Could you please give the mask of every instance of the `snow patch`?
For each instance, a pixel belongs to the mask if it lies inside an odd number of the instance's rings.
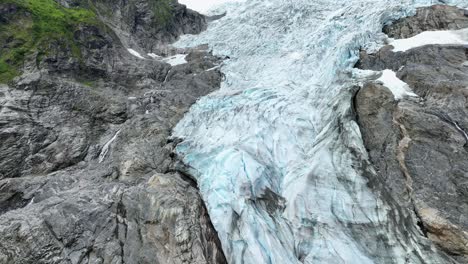
[[[206,70],[208,73],[208,71],[212,71],[217,69],[221,67],[221,65],[216,65],[218,66],[215,66]]]
[[[393,51],[396,52],[406,51],[414,48],[426,45],[468,45],[468,29],[460,29],[462,30],[442,31],[429,31],[423,32],[413,37],[405,39],[396,39],[390,38],[390,44],[394,47]]]
[[[397,77],[395,72],[387,69],[387,70],[382,71],[382,76],[378,79],[376,81],[380,82],[392,92],[396,100],[400,100],[406,96],[414,97],[418,96],[412,92],[408,84],[404,82]]]
[[[120,129],[104,146],[101,151],[100,155],[99,156],[99,163],[102,163],[105,159],[112,143],[115,141],[120,132]]]
[[[185,54],[178,54],[164,59],[161,61],[163,61],[170,64],[172,66],[180,65],[183,64],[187,63],[186,58],[187,55]]]
[[[141,59],[145,59],[144,57],[139,54],[141,53],[138,53],[138,52],[134,50],[129,48],[130,49],[127,49],[129,53],[136,57],[137,57]]]
[[[148,53],[147,55],[154,59],[159,59],[162,57],[158,55],[153,53]]]
[[[186,5],[189,8],[203,14],[208,14],[210,10],[211,10],[219,6],[228,2],[242,2],[246,0],[179,0],[179,3]]]
[[[467,141],[468,141],[468,133],[462,128],[460,126],[457,122],[453,122],[453,123],[456,127],[464,136]]]

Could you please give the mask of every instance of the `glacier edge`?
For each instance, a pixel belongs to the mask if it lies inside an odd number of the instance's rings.
[[[340,1],[275,0],[267,1],[252,0],[247,2],[226,4],[227,16],[212,23],[207,31],[198,36],[186,36],[177,44],[181,46],[209,43],[216,55],[229,56],[222,69],[226,77],[221,89],[199,100],[174,130],[174,136],[183,139],[177,150],[196,178],[214,225],[219,234],[229,263],[450,263],[449,259],[435,251],[419,232],[412,218],[393,202],[379,183],[372,181],[372,174],[376,174],[368,164],[359,129],[353,119],[351,101],[358,80],[352,78],[360,47],[376,48],[384,41],[381,32],[382,24],[413,13],[416,7],[431,5],[433,1]],[[466,1],[449,1],[461,7],[468,7]]]

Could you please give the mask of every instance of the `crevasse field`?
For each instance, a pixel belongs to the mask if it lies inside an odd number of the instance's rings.
[[[362,81],[373,76],[353,69],[360,48],[374,49],[382,45],[385,37],[381,32],[383,24],[413,13],[417,7],[439,3],[437,1],[383,0],[248,0],[224,4],[212,13],[228,12],[224,18],[211,23],[207,31],[197,36],[186,36],[176,45],[187,46],[208,43],[215,54],[229,57],[221,68],[226,77],[221,89],[199,100],[175,129],[174,136],[184,140],[176,149],[196,177],[214,225],[219,234],[224,250],[230,263],[269,263],[278,264],[301,263],[446,263],[445,259],[434,252],[419,235],[412,219],[408,219],[377,182],[370,181],[374,172],[366,166],[367,157],[358,127],[353,119],[351,102],[354,89]],[[443,2],[468,8],[468,0]]]

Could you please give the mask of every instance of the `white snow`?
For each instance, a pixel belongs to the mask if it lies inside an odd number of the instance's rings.
[[[206,70],[207,71],[212,71],[221,67],[221,65],[216,65],[218,66],[215,66]]]
[[[187,63],[186,58],[187,55],[185,54],[178,54],[167,58],[165,58],[161,61],[163,61],[170,64],[172,66],[180,65],[183,64]]]
[[[184,4],[189,8],[203,14],[208,14],[208,11],[228,2],[233,2],[246,1],[244,0],[179,0],[179,3]]]
[[[453,122],[456,127],[464,136],[467,141],[468,139],[468,135],[466,131],[460,127],[460,126],[457,122]]]
[[[148,53],[147,55],[154,59],[159,59],[162,57],[158,55],[153,53]]]
[[[112,143],[115,141],[120,132],[120,131],[121,130],[117,131],[115,135],[104,145],[100,153],[99,158],[99,163],[102,163],[105,159]]]
[[[405,39],[394,39],[390,38],[390,45],[394,46],[393,52],[405,51],[414,48],[426,45],[455,45],[453,44],[462,45],[468,45],[468,29],[460,29],[462,30],[442,31],[426,31],[419,34],[413,37]]]
[[[412,92],[408,84],[399,79],[394,71],[386,69],[387,70],[382,71],[382,76],[376,80],[379,81],[392,92],[396,100],[402,99],[406,96],[417,97],[417,95]]]
[[[148,53],[147,55],[152,58],[156,60],[160,60],[164,62],[168,63],[172,66],[180,65],[183,64],[187,63],[186,58],[187,55],[185,54],[179,54],[171,56],[164,58],[156,54],[152,53]]]
[[[132,49],[129,48],[127,49],[129,53],[136,57],[140,58],[141,59],[145,59],[144,57],[140,55],[141,54],[136,51]]]

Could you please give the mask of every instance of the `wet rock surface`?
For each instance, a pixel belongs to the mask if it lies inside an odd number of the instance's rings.
[[[69,55],[74,51],[69,47],[51,44],[51,52],[45,55],[31,57],[25,63],[22,75],[9,84],[0,84],[0,242],[0,263],[226,263],[218,239],[195,184],[190,177],[177,171],[177,157],[172,153],[176,143],[169,139],[171,130],[196,99],[219,88],[222,76],[215,67],[222,62],[204,49],[177,50],[166,45],[184,33],[196,33],[205,28],[205,18],[173,1],[170,18],[160,28],[151,26],[156,15],[153,8],[146,11],[145,7],[159,1],[99,1],[100,18],[107,27],[83,26],[73,32],[73,36],[80,49],[81,59],[74,59]],[[148,57],[142,59],[131,55],[126,48],[161,54],[185,53],[187,62],[176,66]],[[14,5],[0,5],[0,13],[16,12]],[[82,5],[81,1],[58,1],[65,6]]]
[[[468,103],[468,68],[465,63],[468,59],[468,48],[464,46],[446,46],[428,45],[402,52],[393,53],[390,46],[383,48],[375,54],[361,53],[361,59],[357,66],[362,69],[379,70],[390,69],[397,73],[398,78],[406,82],[418,97],[395,100],[390,90],[380,84],[371,82],[364,85],[355,96],[355,107],[358,121],[369,156],[379,175],[398,202],[414,212],[414,216],[419,222],[422,232],[439,247],[461,263],[468,261],[468,161]],[[468,27],[466,11],[446,6],[437,6],[420,9],[415,17],[403,19],[385,28],[385,32],[396,38],[406,38],[426,30],[456,29]]]

